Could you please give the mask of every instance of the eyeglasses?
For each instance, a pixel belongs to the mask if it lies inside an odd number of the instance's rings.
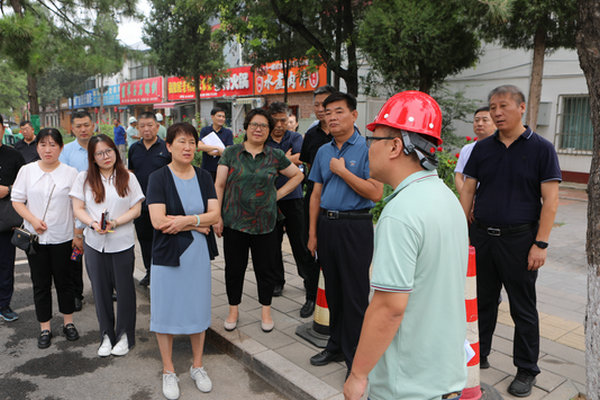
[[[269,128],[269,125],[264,123],[250,122],[248,125],[248,126],[253,128],[254,129],[259,129],[257,128],[265,129]]]
[[[110,148],[103,151],[99,151],[94,153],[94,156],[97,158],[103,158],[108,157],[112,155],[114,151],[114,150]]]
[[[367,147],[370,147],[373,142],[373,141],[384,140],[392,140],[400,137],[389,137],[391,136],[384,137],[366,136],[365,135],[366,143]]]

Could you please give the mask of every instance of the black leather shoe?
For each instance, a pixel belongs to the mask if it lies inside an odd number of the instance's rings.
[[[150,274],[148,273],[147,272],[144,278],[143,278],[139,281],[139,285],[144,287],[148,287],[150,283]]]
[[[76,296],[74,300],[74,311],[77,312],[81,311],[82,309],[82,298]]]
[[[323,366],[329,364],[330,362],[341,361],[345,360],[341,352],[338,353],[330,351],[326,349],[321,352],[310,358],[310,363],[315,366]]]
[[[481,357],[480,364],[480,369],[486,369],[490,368],[490,364],[487,358],[488,357]]]
[[[79,339],[79,335],[77,330],[74,324],[70,323],[64,326],[63,327],[63,334],[65,335],[66,339],[70,341],[74,341]]]
[[[518,397],[528,397],[531,393],[533,384],[536,382],[535,376],[532,375],[524,371],[519,371],[507,390],[511,395]]]
[[[283,285],[275,285],[274,288],[273,293],[273,297],[280,297],[282,294],[283,289]]]
[[[42,330],[38,338],[38,348],[43,349],[48,348],[51,344],[51,342],[52,334],[50,330]]]
[[[306,300],[300,311],[300,315],[302,318],[306,318],[312,315],[314,311],[315,307],[315,302],[312,300]]]
[[[117,297],[115,292],[113,292],[112,295],[112,301],[115,302],[117,301]]]

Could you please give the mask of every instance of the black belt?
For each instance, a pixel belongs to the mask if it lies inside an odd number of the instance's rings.
[[[442,395],[442,399],[456,399],[460,398],[460,397],[462,393],[461,391],[457,391],[457,392],[448,393],[444,395]]]
[[[476,220],[474,222],[477,227],[486,231],[489,236],[496,236],[496,237],[509,235],[511,234],[523,232],[535,229],[538,225],[538,222],[534,222],[526,224],[514,225],[500,226],[498,227],[485,225]]]
[[[328,219],[332,220],[343,219],[372,219],[372,214],[370,214],[369,209],[356,210],[352,211],[345,211],[329,210],[321,209],[320,213]]]

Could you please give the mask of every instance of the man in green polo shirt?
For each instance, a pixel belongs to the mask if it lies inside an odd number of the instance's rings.
[[[369,398],[373,400],[396,399],[458,399],[466,382],[467,362],[465,349],[466,325],[464,294],[468,255],[467,223],[457,198],[437,175],[435,150],[441,143],[441,111],[434,99],[422,92],[409,91],[396,94],[386,103],[373,123],[366,127],[375,133],[367,138],[371,177],[395,188],[393,194],[389,196],[376,227],[371,286],[374,290],[373,298],[366,312],[359,342],[349,377],[344,387],[345,399],[359,400],[369,383]]]

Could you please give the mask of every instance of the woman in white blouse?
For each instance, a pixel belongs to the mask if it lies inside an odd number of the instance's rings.
[[[33,284],[35,310],[41,329],[38,339],[38,348],[50,347],[52,335],[51,329],[52,305],[51,285],[53,280],[57,295],[59,310],[63,315],[63,332],[67,339],[73,341],[78,339],[79,335],[73,322],[74,298],[69,259],[72,253],[73,227],[73,218],[71,202],[69,195],[72,185],[77,175],[77,170],[57,160],[63,147],[62,136],[58,130],[53,128],[44,128],[38,134],[36,140],[40,160],[28,164],[21,168],[13,185],[11,196],[13,207],[24,218],[24,227],[30,231],[39,235],[38,244],[34,245],[35,254],[27,255]]]
[[[112,139],[106,135],[101,134],[91,138],[88,145],[88,170],[79,173],[71,191],[74,215],[87,226],[84,231],[84,251],[86,262],[86,267],[93,291],[100,330],[101,342],[98,352],[99,357],[126,355],[135,342],[136,301],[133,277],[134,265],[134,227],[133,220],[140,215],[144,195],[138,182],[134,175],[125,169],[118,150]],[[117,296],[117,311],[116,326],[112,297],[113,289]]]

